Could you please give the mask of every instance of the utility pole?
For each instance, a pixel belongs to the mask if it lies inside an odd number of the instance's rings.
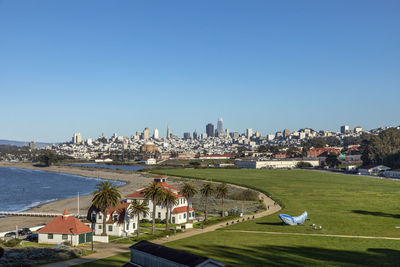
[[[79,217],[80,210],[79,201],[79,193],[78,191],[77,205],[77,214],[79,216],[77,216],[79,220],[80,215]]]

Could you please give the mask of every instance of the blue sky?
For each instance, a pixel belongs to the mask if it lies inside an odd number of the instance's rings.
[[[107,135],[117,132],[121,135],[129,135],[146,127],[157,128],[163,136],[168,122],[172,132],[180,135],[186,131],[204,132],[206,123],[216,123],[218,117],[223,117],[225,126],[232,131],[242,132],[249,127],[266,134],[287,128],[293,130],[306,127],[335,130],[341,125],[362,126],[367,129],[400,124],[400,1],[339,0],[335,1],[186,1],[77,1],[22,1],[0,0],[0,139],[48,141],[52,142],[69,140],[74,132],[81,132],[84,138],[98,136],[103,132]]]

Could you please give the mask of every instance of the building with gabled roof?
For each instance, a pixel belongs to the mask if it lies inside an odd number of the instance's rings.
[[[154,177],[154,182],[159,184],[166,190],[171,191],[178,200],[178,204],[171,207],[170,213],[171,215],[171,223],[176,224],[186,223],[187,213],[187,208],[189,204],[189,220],[193,220],[195,218],[195,214],[194,210],[183,195],[180,194],[180,189],[167,184],[166,181],[167,177],[160,175]],[[133,193],[126,196],[126,201],[129,203],[134,201],[138,201],[140,202],[144,201],[148,204],[149,208],[149,215],[143,218],[151,220],[152,216],[153,205],[152,201],[145,198],[144,195],[145,188],[142,188]],[[157,205],[156,210],[156,219],[166,220],[166,208],[161,205]]]
[[[71,215],[67,209],[65,209],[62,216],[58,216],[48,223],[48,224],[38,231],[38,243],[57,244],[61,244],[65,242],[70,242],[74,246],[83,243],[92,241],[92,229],[75,217]]]

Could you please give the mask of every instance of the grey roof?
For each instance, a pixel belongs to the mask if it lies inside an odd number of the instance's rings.
[[[130,248],[136,250],[162,258],[174,262],[182,264],[188,266],[193,267],[209,259],[209,258],[203,256],[199,256],[188,252],[171,248],[156,244],[143,240],[131,246]]]

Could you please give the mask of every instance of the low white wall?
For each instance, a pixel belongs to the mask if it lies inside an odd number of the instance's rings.
[[[105,243],[109,243],[109,239],[108,236],[106,236],[94,235],[93,237],[93,241],[96,242]]]

